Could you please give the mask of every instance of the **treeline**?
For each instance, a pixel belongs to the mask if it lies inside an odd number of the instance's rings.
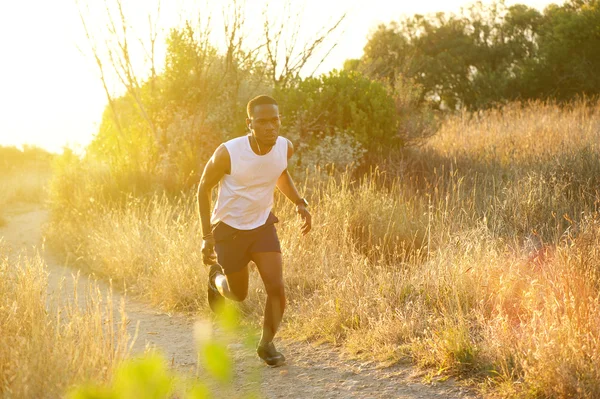
[[[21,149],[11,146],[0,146],[0,226],[5,222],[2,216],[3,212],[9,205],[17,202],[24,203],[35,203],[42,202],[46,196],[45,188],[49,178],[52,164],[54,160],[57,156],[39,147],[26,145]]]
[[[0,175],[15,173],[31,170],[48,170],[53,156],[54,155],[41,148],[34,146],[25,145],[22,149],[12,146],[0,146]]]
[[[385,25],[381,25],[372,33],[360,59],[347,60],[345,69],[359,71],[372,78],[393,81],[400,75],[422,86],[421,100],[446,109],[466,108],[471,110],[485,108],[516,100],[549,99],[565,102],[581,96],[594,97],[600,93],[600,24],[600,0],[568,0],[562,5],[551,4],[542,12],[521,4],[508,7],[501,1],[486,6],[478,2],[458,14],[440,13],[428,16],[418,15]]]
[[[198,181],[203,165],[221,142],[245,133],[246,103],[257,94],[271,94],[279,101],[284,127],[282,133],[296,144],[297,155],[292,166],[301,173],[305,168],[331,163],[341,170],[358,166],[367,154],[373,154],[381,149],[399,147],[435,131],[435,119],[430,110],[418,103],[421,94],[416,86],[409,91],[397,90],[398,84],[380,81],[355,71],[333,71],[324,75],[302,78],[301,73],[311,63],[315,63],[335,45],[334,39],[344,15],[334,20],[331,25],[318,29],[309,41],[300,45],[289,40],[298,34],[293,15],[284,15],[281,21],[265,21],[262,39],[255,43],[246,41],[242,7],[234,2],[234,8],[224,7],[227,46],[222,52],[211,42],[210,27],[190,21],[171,29],[165,39],[167,44],[165,61],[151,60],[152,68],[147,74],[134,68],[130,63],[131,39],[127,37],[126,15],[122,27],[115,26],[108,58],[101,59],[103,52],[91,44],[98,61],[103,81],[108,73],[116,73],[123,84],[125,94],[115,98],[107,91],[108,102],[96,137],[86,150],[85,163],[79,166],[95,168],[81,175],[98,176],[119,192],[154,192],[157,187],[175,192],[192,188]]]
[[[502,2],[489,5],[475,4],[459,15],[439,13],[431,16],[416,15],[400,22],[379,26],[370,37],[361,59],[347,61],[343,69],[318,76],[302,77],[301,72],[331,46],[344,16],[316,32],[312,39],[301,46],[288,39],[295,37],[299,26],[289,14],[280,21],[265,20],[262,41],[249,43],[244,29],[243,8],[239,5],[224,9],[227,44],[225,51],[219,51],[210,38],[211,27],[189,22],[171,29],[166,38],[167,48],[164,62],[152,59],[147,73],[135,69],[131,63],[132,44],[125,15],[112,29],[112,41],[107,41],[109,58],[104,59],[94,42],[91,47],[99,65],[103,83],[109,70],[115,73],[123,84],[125,95],[114,97],[107,91],[108,102],[97,135],[86,151],[86,165],[96,170],[83,175],[100,176],[104,186],[113,186],[116,192],[149,192],[159,188],[174,192],[192,188],[197,182],[203,166],[219,143],[245,133],[245,104],[256,94],[271,94],[280,102],[285,135],[296,144],[297,154],[291,167],[300,170],[329,163],[343,170],[361,165],[381,164],[390,151],[421,140],[435,133],[442,110],[480,109],[515,100],[542,99],[566,101],[578,96],[596,96],[600,91],[600,30],[600,0],[586,1],[571,0],[561,6],[551,5],[543,12],[521,5],[506,7]]]

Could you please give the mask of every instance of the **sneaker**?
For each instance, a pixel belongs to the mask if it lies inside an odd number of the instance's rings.
[[[285,356],[281,353],[277,351],[273,343],[271,341],[270,343],[257,347],[257,353],[260,358],[265,361],[266,364],[272,367],[277,367],[283,365],[285,362]]]
[[[215,313],[221,308],[225,299],[218,290],[215,283],[215,279],[218,274],[223,274],[223,268],[218,264],[214,264],[210,266],[208,277],[208,285],[207,296],[210,309]]]

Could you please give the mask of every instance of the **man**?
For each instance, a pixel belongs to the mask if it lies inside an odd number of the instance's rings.
[[[209,265],[208,299],[211,310],[216,311],[225,298],[241,302],[247,297],[249,276],[248,264],[251,260],[256,264],[267,293],[262,336],[257,348],[257,353],[269,366],[279,366],[285,362],[285,358],[274,346],[273,339],[279,327],[285,307],[285,296],[282,272],[282,259],[279,241],[274,224],[279,221],[271,212],[275,187],[296,204],[298,213],[304,221],[300,231],[304,235],[311,230],[311,216],[307,209],[307,202],[299,194],[287,169],[288,161],[294,151],[292,143],[278,134],[281,124],[277,102],[269,96],[261,95],[250,100],[247,106],[247,124],[250,134],[233,139],[219,146],[204,169],[198,189],[198,204],[203,236],[202,252],[204,264]],[[211,218],[211,190],[220,182],[217,201]]]

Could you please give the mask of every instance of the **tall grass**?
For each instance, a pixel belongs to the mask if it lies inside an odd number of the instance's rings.
[[[126,283],[128,291],[137,294],[151,302],[164,308],[190,311],[205,307],[205,297],[201,294],[205,286],[205,269],[202,265],[200,249],[201,236],[194,206],[182,202],[170,203],[165,196],[158,196],[149,200],[129,199],[122,208],[114,208],[101,203],[93,202],[82,215],[70,214],[70,219],[57,221],[49,227],[48,232],[55,240],[54,245],[64,250],[66,255],[71,257],[72,263],[100,275],[111,277],[116,287]],[[70,246],[76,242],[78,247]]]
[[[600,378],[598,374],[600,305],[597,254],[600,249],[600,216],[596,213],[600,186],[600,109],[597,104],[579,103],[567,108],[538,103],[450,117],[424,147],[405,151],[361,178],[347,174],[309,178],[303,185],[313,205],[314,231],[302,238],[291,205],[279,200],[275,210],[283,222],[278,225],[285,261],[285,279],[290,303],[284,335],[335,342],[359,355],[394,361],[408,359],[435,372],[474,378],[486,392],[509,397],[597,397],[600,393]],[[159,194],[147,197],[126,197],[115,203],[110,184],[101,185],[103,191],[82,189],[97,184],[86,170],[92,166],[81,163],[59,171],[52,191],[53,219],[50,232],[53,243],[84,266],[126,282],[150,301],[169,309],[206,311],[203,292],[206,270],[200,264],[200,241],[193,196],[184,194],[174,201]],[[258,320],[264,293],[255,272],[245,311]]]
[[[7,398],[53,398],[61,396],[72,386],[86,381],[105,381],[111,377],[113,368],[127,356],[129,339],[126,328],[127,319],[123,316],[118,324],[113,317],[114,307],[110,297],[105,298],[92,285],[82,300],[84,307],[79,307],[75,301],[60,303],[47,295],[47,270],[41,259],[28,257],[9,258],[0,240],[0,396]]]

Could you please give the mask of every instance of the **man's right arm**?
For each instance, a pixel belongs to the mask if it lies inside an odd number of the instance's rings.
[[[220,181],[226,173],[229,173],[231,163],[229,153],[224,145],[220,145],[206,165],[202,174],[198,188],[197,197],[197,208],[198,214],[201,224],[203,240],[203,252],[207,258],[214,250],[214,239],[212,239],[211,218],[211,194],[212,190]],[[209,248],[205,249],[207,242]]]

